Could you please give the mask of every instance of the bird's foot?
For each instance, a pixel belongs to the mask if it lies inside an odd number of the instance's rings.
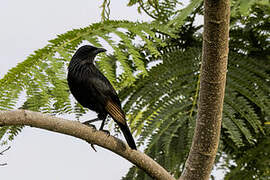
[[[89,124],[93,122],[100,121],[102,121],[98,118],[96,118],[94,119],[85,121],[85,122],[82,123],[84,124]]]
[[[82,124],[89,125],[89,121],[84,121],[86,122],[82,122]]]
[[[96,152],[98,151],[95,149],[94,144],[91,144],[92,149]]]
[[[107,130],[100,129],[102,130],[99,131],[102,131],[108,135],[106,136],[110,136],[110,132]]]
[[[96,130],[96,126],[92,124],[86,123],[82,123],[85,125],[91,127],[95,130]]]

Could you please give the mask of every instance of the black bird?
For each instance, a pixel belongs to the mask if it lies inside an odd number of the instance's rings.
[[[72,58],[68,67],[68,74],[67,78],[69,87],[71,92],[75,98],[82,106],[94,111],[98,113],[98,118],[88,121],[87,120],[84,124],[102,119],[102,123],[99,130],[103,130],[104,124],[106,119],[109,114],[118,125],[123,133],[126,140],[128,144],[131,148],[136,150],[136,146],[133,138],[126,121],[125,115],[121,107],[121,103],[117,94],[115,90],[107,78],[98,70],[94,64],[94,59],[97,54],[101,52],[105,52],[106,50],[102,48],[99,48],[88,45],[86,45],[79,48],[75,53]]]

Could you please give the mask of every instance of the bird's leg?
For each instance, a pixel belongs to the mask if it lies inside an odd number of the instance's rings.
[[[99,115],[98,118],[99,116],[101,120],[102,118],[102,122],[100,127],[99,130],[104,132],[109,135],[108,136],[111,134],[110,133],[108,130],[104,130],[103,128],[105,124],[107,116],[108,115]]]
[[[83,124],[88,125],[93,122],[99,121],[103,119],[97,118],[94,119],[85,121],[84,123],[83,121]]]
[[[95,149],[94,144],[91,144],[92,149],[96,152],[98,151]]]
[[[99,130],[103,130],[103,128],[105,124],[106,119],[107,118],[103,119],[100,127]]]

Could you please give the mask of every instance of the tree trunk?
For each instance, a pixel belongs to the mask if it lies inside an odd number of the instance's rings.
[[[182,175],[179,179],[183,180],[208,180],[212,169],[218,147],[221,125],[226,76],[227,66],[228,49],[229,27],[230,8],[229,4],[229,0],[204,0],[204,23],[203,46],[203,53],[200,83],[200,92],[198,104],[198,114],[196,124],[195,132],[191,149]]]

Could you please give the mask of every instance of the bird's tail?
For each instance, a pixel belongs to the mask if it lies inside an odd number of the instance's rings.
[[[119,126],[124,135],[125,138],[128,144],[132,149],[137,150],[135,142],[130,131],[128,126],[126,122],[125,115],[122,109],[120,108],[122,107],[111,100],[108,100],[105,107],[106,110]]]
[[[131,149],[137,150],[135,142],[129,128],[126,124],[124,125],[120,123],[116,123],[118,124],[120,128],[123,133],[126,140]]]

